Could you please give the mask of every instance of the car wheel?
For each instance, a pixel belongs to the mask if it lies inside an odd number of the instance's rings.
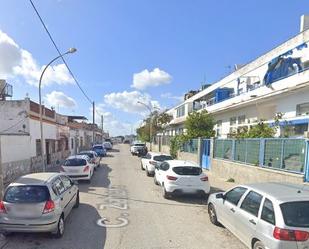
[[[94,167],[94,171],[98,170],[96,169],[98,168]]]
[[[154,183],[155,185],[159,185],[159,184],[156,179],[156,176],[154,174]]]
[[[78,190],[75,204],[73,207],[74,208],[78,208],[79,206],[80,201],[79,196],[79,192]]]
[[[171,198],[170,197],[170,196],[168,192],[166,190],[164,184],[162,186],[162,194],[165,199]]]
[[[253,249],[265,249],[265,248],[264,244],[260,241],[259,240],[255,242],[253,246]]]
[[[218,222],[216,213],[215,208],[213,205],[213,204],[210,203],[208,206],[208,212],[211,223],[217,226],[218,224],[219,226],[219,222]]]
[[[64,232],[64,220],[63,216],[61,216],[58,222],[57,229],[57,231],[55,235],[56,238],[61,238],[63,236]]]
[[[149,178],[150,174],[147,167],[146,168],[146,176],[148,176]]]

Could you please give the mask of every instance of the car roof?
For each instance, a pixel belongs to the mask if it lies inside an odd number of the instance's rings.
[[[35,173],[24,175],[20,177],[15,181],[10,184],[9,186],[20,185],[26,184],[37,185],[42,185],[46,184],[49,180],[54,178],[55,177],[63,174],[55,172],[43,172],[41,173]]]
[[[91,147],[102,146],[103,146],[103,144],[95,144]]]
[[[86,155],[75,155],[74,156],[70,156],[66,159],[68,160],[69,159],[85,159],[86,160],[90,158]]]
[[[154,156],[158,156],[162,155],[167,156],[171,156],[168,154],[157,152],[147,152],[151,155]]]
[[[94,154],[95,152],[96,151],[89,150],[87,151],[80,151],[79,154],[82,153],[90,153]]]
[[[280,202],[292,201],[307,200],[309,201],[309,186],[305,185],[296,184],[283,182],[266,182],[262,183],[257,183],[242,185],[242,186],[251,188],[252,189],[257,191],[262,194]]]
[[[168,164],[172,167],[176,167],[178,166],[187,167],[185,166],[190,167],[200,167],[200,166],[193,162],[184,160],[168,160],[164,162],[168,162]]]

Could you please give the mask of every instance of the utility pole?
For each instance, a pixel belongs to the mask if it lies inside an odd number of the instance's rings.
[[[103,138],[104,132],[103,128],[104,126],[103,119],[103,115],[101,115],[101,124],[102,138],[102,144],[103,142]]]
[[[4,198],[3,197],[3,191],[4,193],[3,186],[4,188],[3,179],[3,173],[2,164],[1,149],[1,134],[0,136],[0,190],[1,188],[0,195],[0,199]]]
[[[93,146],[95,143],[95,103],[93,100]]]

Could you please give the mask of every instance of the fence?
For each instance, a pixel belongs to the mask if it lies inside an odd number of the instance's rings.
[[[305,160],[306,154],[306,140],[302,139],[283,139],[243,139],[239,140],[231,139],[216,139],[214,142],[214,157],[234,161],[241,162],[247,164],[281,170],[300,173],[304,173]]]
[[[186,142],[182,145],[182,150],[180,151],[191,153],[197,153],[198,151],[198,139],[192,139]]]

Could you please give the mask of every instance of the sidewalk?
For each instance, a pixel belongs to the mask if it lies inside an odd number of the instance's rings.
[[[211,192],[216,192],[225,191],[229,189],[235,187],[233,186],[239,185],[235,182],[227,182],[226,179],[215,177],[212,175],[211,171],[205,170],[203,168],[203,172],[209,177],[209,181],[211,188]]]

